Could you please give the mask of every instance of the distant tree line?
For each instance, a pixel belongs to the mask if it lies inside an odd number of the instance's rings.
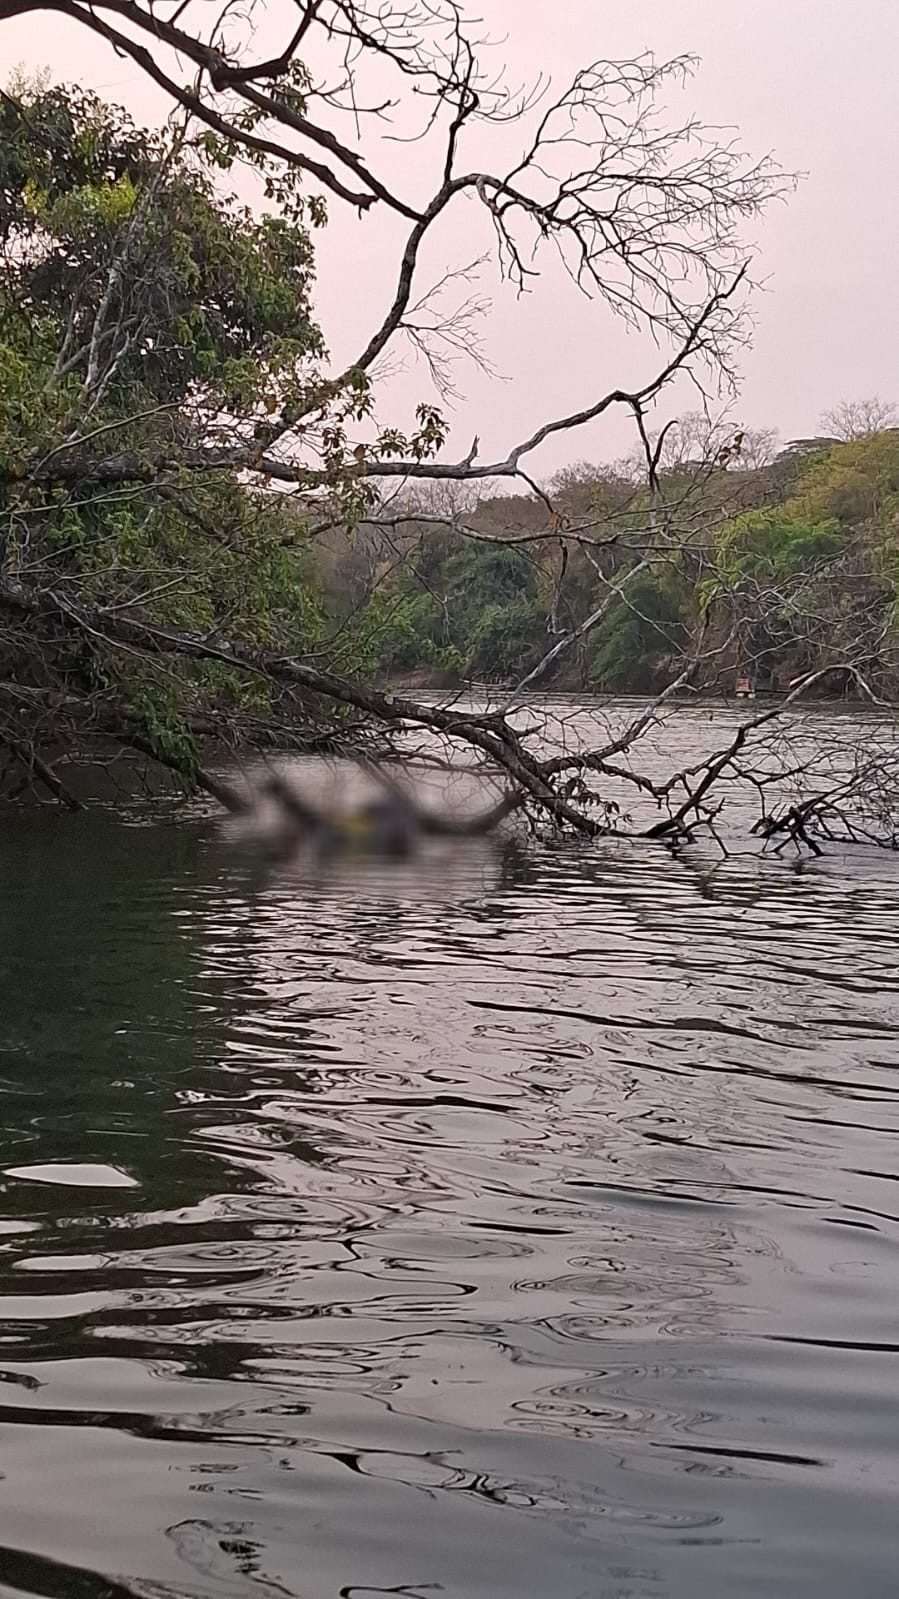
[[[559,637],[578,632],[597,609],[603,612],[546,671],[543,685],[642,694],[663,688],[691,643],[704,631],[703,664],[692,686],[727,692],[747,683],[754,689],[787,689],[801,674],[835,667],[821,691],[862,695],[861,680],[880,695],[899,687],[899,431],[886,403],[844,404],[821,421],[829,433],[779,449],[775,435],[713,425],[701,414],[680,418],[664,437],[652,488],[638,457],[607,468],[579,465],[546,486],[546,497],[473,496],[442,490],[391,506],[350,533],[331,534],[321,570],[329,613],[351,617],[350,634],[381,675],[513,682],[531,672]],[[846,672],[847,651],[858,672]]]

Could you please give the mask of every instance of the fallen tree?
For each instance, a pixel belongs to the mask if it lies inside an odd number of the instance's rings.
[[[737,632],[760,660],[797,576],[762,585],[756,571],[714,563],[708,549],[710,475],[742,448],[735,429],[708,436],[706,458],[662,482],[672,427],[657,425],[661,407],[686,379],[708,396],[734,382],[751,284],[742,226],[787,186],[783,176],[693,122],[668,127],[658,108],[666,86],[690,65],[651,59],[587,64],[564,90],[518,95],[501,86],[461,5],[375,7],[318,0],[299,7],[284,49],[260,62],[218,22],[205,35],[189,27],[190,10],[107,0],[51,5],[133,60],[170,94],[177,113],[162,132],[139,130],[123,114],[75,90],[19,85],[2,94],[0,350],[4,388],[0,426],[0,740],[22,781],[74,807],[64,768],[72,757],[115,747],[137,751],[232,806],[240,797],[204,758],[204,748],[365,750],[376,759],[473,760],[507,790],[499,805],[589,836],[623,832],[678,844],[715,825],[719,795],[766,729],[823,679],[805,672],[779,708],[754,713],[700,767],[658,779],[638,762],[647,732],[713,667]],[[328,529],[364,523],[392,534],[411,518],[391,497],[416,486],[502,484],[524,488],[542,518],[530,537],[553,542],[562,575],[573,552],[592,569],[598,603],[568,626],[554,605],[554,637],[499,705],[425,704],[376,685],[369,645],[351,618],[335,628],[323,609],[313,553]],[[445,316],[440,296],[472,278],[469,262],[451,263],[431,294],[420,283],[424,250],[467,196],[493,230],[495,266],[514,291],[538,285],[548,251],[602,310],[652,334],[663,352],[638,382],[604,386],[486,460],[476,438],[462,457],[446,459],[443,407],[462,347],[479,355],[473,328],[482,304],[469,294]],[[669,680],[651,703],[598,742],[522,714],[563,657],[617,606],[640,616],[640,575],[660,573],[687,551],[712,584],[697,628],[672,638]],[[401,226],[393,296],[351,364],[334,372],[311,305],[314,230],[326,222],[322,194],[333,203],[390,211]],[[568,517],[532,476],[531,458],[548,439],[576,431],[615,409],[631,417],[645,477],[641,492],[600,517]],[[841,771],[827,791],[770,815],[770,772],[752,773],[769,838],[806,840],[836,817],[851,830],[861,783]],[[378,419],[377,362],[404,339],[424,358],[427,388],[410,428]],[[434,173],[430,194],[406,193],[375,171],[386,112],[417,141],[417,169]],[[238,159],[255,164],[272,212],[260,217],[229,197],[229,175]],[[831,666],[866,684],[860,629],[849,629]],[[514,160],[485,166],[494,127],[512,122],[522,134]],[[654,815],[632,822],[610,788],[624,784]],[[486,537],[459,515],[434,518],[461,540]],[[0,0],[0,20],[47,5]],[[892,842],[886,813],[857,827]],[[344,130],[347,117],[369,126],[361,146]],[[513,525],[487,535],[496,547],[519,538]]]

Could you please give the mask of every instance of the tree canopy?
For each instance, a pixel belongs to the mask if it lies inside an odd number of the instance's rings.
[[[61,595],[123,614],[135,606],[153,624],[185,626],[213,634],[227,616],[251,645],[278,643],[299,652],[314,648],[324,626],[299,523],[279,497],[243,487],[235,470],[195,471],[178,465],[217,440],[256,434],[272,407],[314,384],[324,346],[308,305],[312,263],[309,234],[299,220],[255,216],[226,197],[213,181],[214,165],[205,144],[137,129],[123,113],[80,91],[38,87],[0,102],[0,235],[0,466],[4,573],[27,584],[40,577]],[[43,619],[4,637],[5,672],[16,682],[66,698],[99,727],[142,724],[149,741],[194,764],[190,720],[209,707],[270,707],[272,695],[260,680],[235,675],[218,662],[162,664],[115,647],[85,630],[61,639],[58,620]],[[172,464],[162,480],[155,469],[160,458]],[[66,479],[77,440],[78,470]]]

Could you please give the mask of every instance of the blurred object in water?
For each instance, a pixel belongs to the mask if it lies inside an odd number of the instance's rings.
[[[378,768],[367,766],[356,771],[370,780],[368,790],[353,798],[349,782],[333,783],[330,794],[308,777],[305,786],[276,770],[269,770],[251,786],[247,810],[225,824],[228,837],[262,846],[266,853],[283,862],[304,857],[318,863],[341,860],[403,861],[417,856],[426,840],[471,839],[490,835],[516,806],[516,799],[509,795],[475,813],[456,806],[438,813]]]

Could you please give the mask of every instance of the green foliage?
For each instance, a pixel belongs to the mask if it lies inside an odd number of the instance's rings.
[[[376,588],[352,636],[352,653],[374,669],[392,672],[433,668],[442,673],[456,673],[493,679],[504,678],[535,663],[546,644],[547,617],[538,597],[540,573],[533,560],[516,548],[488,542],[460,540],[437,535],[431,538],[405,563],[397,579]]]
[[[575,628],[608,596],[610,582],[622,590],[588,634],[579,664],[573,649],[559,657],[565,681],[618,692],[652,693],[684,666],[693,640],[703,635],[718,686],[728,684],[753,660],[763,681],[785,680],[860,651],[875,681],[889,673],[899,639],[899,435],[890,431],[842,445],[818,448],[739,478],[737,494],[723,467],[707,483],[709,507],[697,539],[661,543],[668,513],[676,528],[683,515],[684,472],[663,478],[654,503],[639,486],[607,473],[591,484],[582,471],[557,489],[573,517],[601,513],[614,533],[589,554],[569,543],[563,559],[556,541],[545,537],[527,545],[469,540],[423,527],[421,539],[398,572],[381,579],[368,608],[371,665],[388,672],[436,667],[454,647],[463,674],[481,678],[523,677],[564,627]],[[479,507],[478,524],[485,535],[507,524],[509,500],[498,498]],[[650,568],[634,571],[632,543],[642,552],[654,523],[661,529]],[[540,527],[541,514],[535,502],[515,501],[513,519]],[[726,514],[732,502],[743,503],[737,514]]]
[[[501,679],[536,664],[546,632],[546,620],[538,600],[539,572],[533,560],[516,548],[499,544],[462,541],[457,543],[446,564],[444,578],[452,635],[460,649],[467,675]]]
[[[899,431],[892,429],[839,445],[824,456],[815,460],[804,473],[794,498],[794,504],[805,516],[815,519],[834,519],[843,529],[853,529],[868,525],[884,530],[895,524],[899,511]]]
[[[436,606],[430,595],[383,587],[376,590],[362,612],[340,631],[334,641],[331,653],[332,663],[340,668],[353,670],[365,676],[415,670],[425,667],[441,669],[441,651],[434,639],[437,629]]]
[[[536,664],[547,645],[546,630],[547,620],[537,601],[521,594],[508,600],[488,603],[481,612],[468,637],[468,646],[464,660],[467,671],[474,676],[502,679],[529,671]]]
[[[54,88],[30,100],[6,97],[0,104],[0,234],[7,248],[1,284],[7,320],[17,302],[21,314],[19,328],[3,330],[32,357],[36,343],[47,361],[65,351],[56,392],[77,406],[104,297],[108,297],[108,341],[121,329],[123,351],[103,395],[108,405],[175,404],[205,384],[230,413],[246,414],[266,391],[273,402],[296,386],[298,360],[322,353],[321,338],[310,317],[311,246],[306,231],[277,217],[254,218],[249,210],[217,192],[208,165],[188,143],[136,129],[125,114],[80,91]]]
[[[199,763],[196,740],[186,728],[169,696],[160,693],[158,685],[151,680],[144,685],[137,682],[132,684],[131,701],[136,711],[141,715],[146,742],[150,751],[179,774],[185,786],[189,789],[195,780]]]
[[[133,606],[145,619],[210,635],[226,625],[251,645],[314,650],[324,631],[318,586],[301,525],[284,498],[247,487],[231,470],[193,472],[185,456],[194,446],[252,438],[279,407],[298,406],[323,385],[315,367],[324,347],[309,307],[312,260],[308,235],[300,221],[252,214],[216,187],[220,151],[135,127],[125,114],[76,89],[34,87],[0,98],[0,466],[12,480],[0,492],[0,531],[8,570],[42,574],[48,583],[75,583],[82,599],[121,610]],[[197,759],[185,722],[208,707],[265,709],[269,687],[218,663],[159,664],[98,645],[82,687],[116,696],[144,719],[148,740],[189,775]],[[80,461],[119,450],[146,465],[151,484],[43,486],[26,472],[27,463],[64,454],[77,439]],[[367,385],[351,385],[350,410],[365,406]],[[167,463],[157,478],[151,464]]]
[[[841,550],[840,524],[832,517],[816,522],[801,520],[784,508],[748,512],[725,525],[719,536],[717,547],[717,565],[720,578],[732,586],[747,576],[778,581],[809,572],[830,560]]]
[[[649,693],[655,686],[655,673],[661,658],[677,656],[685,641],[688,598],[672,565],[664,565],[659,568],[638,573],[626,583],[592,634],[588,655],[588,677],[592,686],[608,690]]]

